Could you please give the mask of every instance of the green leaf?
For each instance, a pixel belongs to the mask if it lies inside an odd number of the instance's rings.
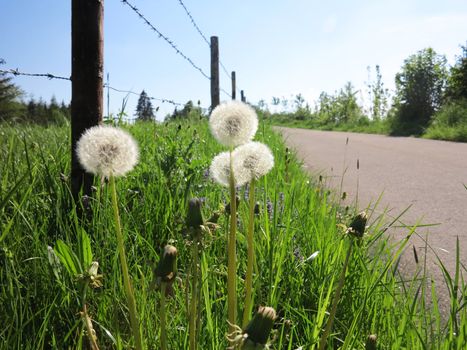
[[[79,252],[79,257],[81,262],[84,269],[87,269],[91,265],[93,256],[92,255],[91,242],[89,237],[83,228],[81,231],[80,229],[79,240],[79,244],[78,248]]]
[[[66,269],[73,278],[83,271],[82,270],[79,261],[75,254],[68,245],[61,240],[58,240],[54,249],[55,252]]]

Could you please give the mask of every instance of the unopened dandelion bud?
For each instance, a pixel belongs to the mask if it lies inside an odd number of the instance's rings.
[[[255,206],[254,207],[254,213],[255,215],[259,215],[260,213],[260,211],[261,207],[259,202],[256,202]]]
[[[363,237],[365,231],[366,225],[368,218],[367,213],[363,211],[354,217],[348,227],[348,228],[347,232],[354,236],[359,238]]]
[[[365,347],[366,350],[376,350],[377,348],[377,335],[373,334],[371,335],[369,335],[366,342]]]
[[[221,215],[221,212],[223,211],[215,211],[208,220],[209,223],[213,224],[217,224],[218,221]]]
[[[276,313],[274,309],[270,307],[259,307],[258,311],[253,318],[248,324],[243,333],[247,335],[247,337],[243,347],[243,349],[248,349],[249,344],[254,345],[258,344],[264,346],[266,345],[268,339],[276,318]]]
[[[225,213],[228,215],[230,215],[231,202],[230,204],[230,202],[226,204],[225,209]],[[240,201],[240,197],[238,196],[236,196],[236,207],[238,208]]]
[[[174,246],[170,245],[165,245],[162,256],[157,267],[155,271],[156,276],[161,279],[162,282],[173,282],[177,274],[177,264],[176,260],[177,256],[177,250]]]
[[[193,228],[197,229],[198,228],[205,223],[204,222],[204,221],[201,210],[202,203],[200,199],[198,198],[193,198],[189,200],[188,205],[188,209],[186,223],[188,228]]]

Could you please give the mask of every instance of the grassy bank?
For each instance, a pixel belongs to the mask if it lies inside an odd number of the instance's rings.
[[[467,313],[461,298],[466,289],[460,275],[446,277],[451,286],[451,315],[444,325],[436,303],[426,306],[423,297],[435,291],[422,270],[410,280],[400,278],[397,268],[399,255],[409,241],[405,240],[394,246],[384,238],[383,218],[370,214],[368,230],[364,238],[356,242],[345,234],[342,225],[347,225],[354,214],[350,209],[340,208],[317,179],[309,178],[294,155],[287,155],[281,137],[262,124],[256,138],[269,145],[275,156],[275,167],[256,187],[260,210],[255,222],[256,256],[254,283],[254,304],[273,306],[278,312],[271,349],[316,348],[328,317],[332,299],[347,252],[352,247],[348,268],[328,348],[363,349],[370,334],[377,334],[380,349],[464,349],[467,333]],[[81,312],[80,285],[71,265],[84,270],[89,261],[99,261],[99,274],[103,275],[102,285],[87,296],[88,310],[101,349],[131,349],[129,318],[124,296],[113,228],[114,220],[107,186],[97,181],[95,195],[87,199],[92,211],[87,220],[80,221],[75,216],[69,191],[69,131],[66,127],[10,126],[0,125],[0,324],[0,349],[76,349],[87,345]],[[174,285],[174,296],[167,303],[169,349],[185,349],[188,345],[188,276],[191,266],[189,242],[184,234],[187,200],[193,197],[203,198],[205,218],[225,206],[229,192],[213,183],[205,173],[212,159],[222,149],[210,136],[206,121],[191,120],[167,125],[144,123],[124,127],[135,136],[140,146],[140,162],[135,171],[117,183],[127,252],[144,341],[149,349],[160,348],[159,329],[160,293],[153,288],[153,268],[160,258],[161,248],[169,242],[177,247],[179,254],[179,279]],[[226,237],[229,217],[221,215],[218,230],[206,236],[200,259],[201,272],[199,302],[199,349],[222,349],[227,346]],[[243,311],[243,276],[246,266],[246,231],[248,207],[244,187],[240,192],[237,240],[239,311]],[[56,257],[65,252],[75,261],[68,264]],[[414,232],[407,228],[408,238]]]

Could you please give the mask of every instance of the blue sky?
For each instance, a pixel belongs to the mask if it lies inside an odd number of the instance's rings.
[[[394,77],[407,57],[426,47],[433,47],[438,53],[446,55],[451,64],[461,52],[459,45],[467,42],[467,0],[396,0],[388,1],[368,0],[338,1],[292,0],[288,1],[244,0],[231,1],[183,0],[206,37],[219,35],[221,60],[228,70],[236,70],[239,89],[244,89],[248,100],[254,103],[262,99],[270,103],[272,96],[285,97],[302,93],[311,104],[321,91],[333,92],[349,81],[365,96],[364,86],[368,78],[367,66],[380,65],[385,85],[392,90],[394,86]],[[105,73],[110,73],[110,84],[116,88],[138,92],[144,89],[152,96],[183,102],[201,100],[203,107],[210,104],[210,82],[173,51],[170,46],[156,35],[125,5],[118,0],[105,0]],[[8,63],[1,68],[15,68],[27,72],[46,72],[69,77],[71,68],[71,0],[0,0],[0,56]],[[190,22],[178,0],[130,0],[162,33],[170,38],[196,64],[209,74],[210,58],[209,48]],[[71,83],[40,78],[16,77],[15,82],[30,96],[47,100],[54,94],[58,100],[70,101]],[[110,92],[110,111],[115,114],[120,108],[125,94]],[[131,96],[128,102],[126,112],[133,116],[137,96]],[[221,87],[230,92],[230,81],[221,71]],[[158,119],[172,109],[168,104],[162,104]],[[221,94],[221,100],[229,98]]]

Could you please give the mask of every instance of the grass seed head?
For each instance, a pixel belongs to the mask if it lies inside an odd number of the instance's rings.
[[[258,118],[254,109],[245,103],[237,101],[229,101],[219,105],[212,111],[209,122],[211,132],[218,142],[226,146],[233,147],[246,143],[252,140],[258,128]]]
[[[80,163],[87,172],[106,177],[115,176],[121,176],[132,170],[138,161],[139,155],[138,147],[136,142],[130,134],[118,128],[110,126],[95,126],[85,131],[78,142],[76,152]]]

